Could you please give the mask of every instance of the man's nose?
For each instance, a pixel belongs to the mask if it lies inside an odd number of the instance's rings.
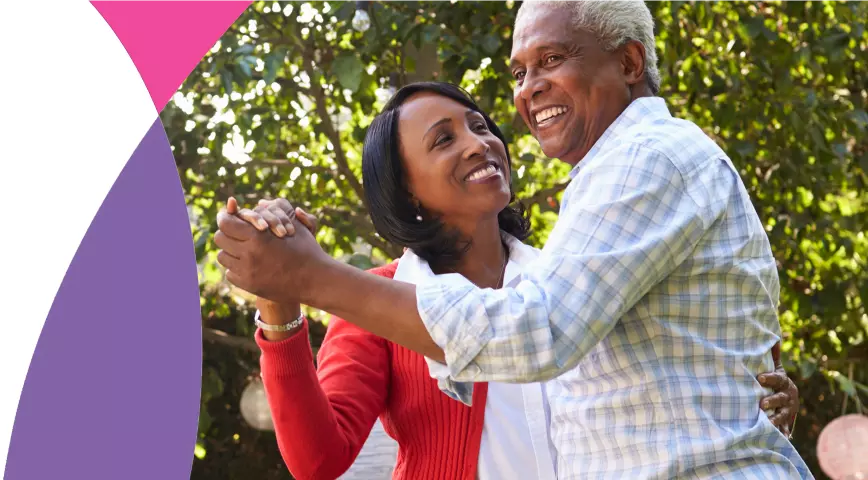
[[[530,101],[536,96],[550,89],[550,83],[546,80],[544,76],[536,73],[527,72],[521,87],[521,96],[526,101]]]

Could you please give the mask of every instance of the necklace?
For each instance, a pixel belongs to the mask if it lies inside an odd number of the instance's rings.
[[[493,288],[496,289],[502,288],[502,284],[505,274],[505,270],[507,266],[508,262],[508,249],[506,245],[502,243],[504,250],[504,255],[502,269],[496,284]],[[450,273],[458,273],[453,269],[449,268],[445,270]]]
[[[504,256],[502,269],[498,280],[495,287],[497,289],[502,288],[502,284],[505,274],[505,270],[507,266],[508,262],[508,250],[506,246],[507,245],[503,245],[504,249]]]

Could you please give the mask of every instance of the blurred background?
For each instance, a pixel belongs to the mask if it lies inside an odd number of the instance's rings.
[[[249,206],[264,197],[287,197],[321,219],[318,241],[332,255],[363,269],[397,258],[402,250],[376,235],[363,206],[360,170],[361,144],[370,121],[396,88],[416,80],[437,79],[461,84],[498,123],[511,144],[514,186],[530,212],[535,232],[529,243],[541,247],[556,217],[568,167],[545,160],[512,105],[512,80],[507,68],[517,2],[376,2],[254,3],[210,50],[161,115],[173,149],[188,205],[200,274],[204,353],[201,411],[191,479],[289,479],[266,414],[258,386],[258,349],[252,340],[252,299],[227,285],[216,263],[212,237],[216,214],[230,194]],[[817,436],[829,421],[844,414],[862,412],[868,397],[868,311],[868,222],[868,157],[867,2],[672,2],[648,2],[655,19],[664,97],[674,115],[695,122],[726,150],[738,167],[771,239],[782,282],[780,311],[784,365],[800,389],[802,406],[793,441],[818,478],[825,478],[815,458]],[[313,349],[321,343],[327,317],[311,310]]]

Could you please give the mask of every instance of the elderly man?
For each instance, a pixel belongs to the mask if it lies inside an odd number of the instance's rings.
[[[548,156],[575,165],[558,220],[542,253],[515,288],[481,290],[459,275],[444,275],[417,287],[372,276],[328,258],[303,228],[286,240],[260,233],[235,246],[230,280],[240,287],[272,300],[293,299],[327,311],[449,366],[440,377],[443,390],[468,403],[473,381],[532,382],[546,380],[551,410],[551,439],[557,451],[559,478],[812,478],[794,448],[756,406],[764,393],[753,375],[772,369],[768,352],[781,338],[776,312],[780,285],[774,259],[762,224],[733,165],[725,153],[694,124],[672,117],[657,94],[659,83],[651,14],[642,2],[525,2],[517,17],[511,61],[517,109]],[[221,229],[253,228],[224,213],[220,220]],[[391,303],[365,301],[371,298],[393,298]]]

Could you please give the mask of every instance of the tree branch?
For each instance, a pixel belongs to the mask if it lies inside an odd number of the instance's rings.
[[[388,242],[384,239],[376,235],[376,232],[371,223],[353,212],[332,207],[324,206],[319,209],[322,215],[317,215],[325,225],[334,228],[334,223],[329,220],[337,217],[343,219],[352,225],[356,230],[356,234],[361,237],[372,246],[379,249],[393,258],[398,258],[401,254],[401,248]]]
[[[336,172],[327,167],[317,165],[305,166],[298,162],[294,162],[287,159],[281,159],[252,159],[243,166],[250,166],[265,167],[269,166],[278,167],[289,167],[287,168],[297,167],[306,173],[313,172],[332,175]]]
[[[365,206],[367,211],[368,207],[363,187],[354,173],[349,166],[342,145],[339,134],[335,129],[327,110],[326,99],[325,93],[321,85],[316,82],[312,82],[311,89],[316,105],[316,109],[321,121],[318,126],[330,141],[334,147],[335,159],[338,169],[345,177],[347,182]]]
[[[203,340],[211,343],[215,343],[234,348],[239,348],[254,353],[260,353],[260,350],[255,341],[245,337],[230,335],[225,332],[219,330],[208,328],[203,328]]]

